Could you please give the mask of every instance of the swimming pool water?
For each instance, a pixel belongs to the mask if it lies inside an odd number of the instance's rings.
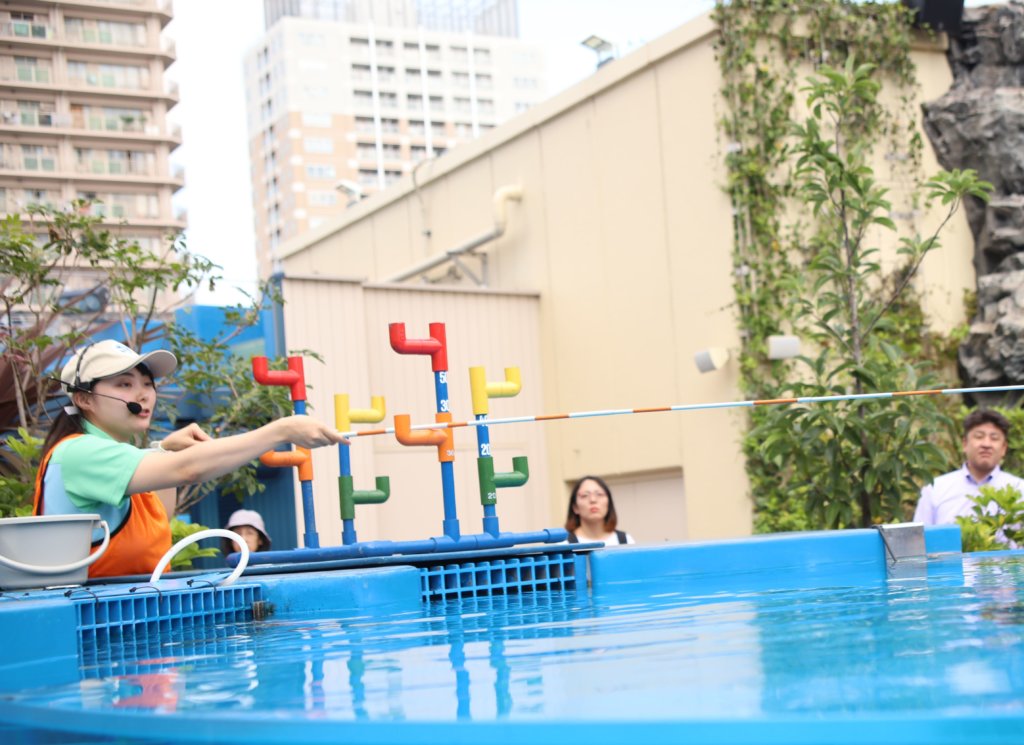
[[[85,648],[79,681],[0,696],[2,704],[99,729],[116,720],[127,741],[209,741],[431,742],[434,734],[447,742],[623,741],[614,725],[630,722],[638,741],[737,742],[879,742],[879,734],[892,733],[893,742],[1003,742],[1024,740],[1024,553],[979,558],[967,557],[950,573],[947,562],[930,562],[928,577],[813,588],[694,594],[675,582],[638,582],[595,594],[538,594],[446,602],[382,615],[358,613],[213,626],[118,650]],[[478,723],[483,729],[442,727],[454,723]]]

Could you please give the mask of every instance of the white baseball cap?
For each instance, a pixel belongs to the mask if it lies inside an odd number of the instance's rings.
[[[74,354],[62,370],[60,377],[65,392],[70,393],[76,388],[87,388],[98,380],[120,374],[145,363],[154,378],[160,378],[174,371],[178,361],[170,351],[158,350],[141,355],[116,340],[104,340],[87,345]]]

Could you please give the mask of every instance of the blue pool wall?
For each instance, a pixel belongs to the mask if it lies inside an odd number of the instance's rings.
[[[732,540],[631,547],[627,550],[614,549],[592,553],[590,560],[591,587],[596,594],[656,581],[666,589],[685,590],[692,593],[750,591],[882,582],[889,578],[889,567],[881,537],[877,529],[771,534]],[[962,550],[959,525],[925,527],[925,549],[928,555],[957,554]],[[771,581],[771,589],[764,584]]]
[[[627,596],[633,588],[648,591],[655,582],[659,592],[674,591],[693,595],[724,594],[771,589],[884,584],[889,578],[889,563],[880,535],[875,529],[768,535],[739,540],[598,549],[589,554],[590,591],[596,596]],[[5,640],[4,654],[0,660],[0,693],[11,693],[45,681],[78,681],[80,637],[78,604],[139,599],[152,585],[102,584],[86,590],[31,590],[0,593],[0,637]],[[271,616],[278,619],[335,616],[364,616],[376,613],[419,612],[422,608],[420,570],[410,565],[241,577],[233,588],[250,588],[262,598]],[[920,569],[929,582],[962,583],[959,527],[937,526],[925,529],[925,545],[931,561]],[[158,627],[145,619],[124,618],[124,625],[133,624],[132,634],[158,635],[168,629],[164,618]],[[194,592],[196,585],[183,578],[160,580],[161,596]]]

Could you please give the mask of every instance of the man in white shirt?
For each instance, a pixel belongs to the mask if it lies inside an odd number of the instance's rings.
[[[955,524],[957,516],[972,516],[974,503],[970,498],[980,495],[980,486],[989,486],[999,489],[1011,484],[1024,495],[1024,480],[1002,470],[999,465],[1007,452],[1009,428],[1009,423],[1006,418],[997,412],[986,409],[977,409],[964,418],[963,452],[966,460],[960,469],[937,477],[932,483],[923,487],[913,520],[927,525],[944,524]]]

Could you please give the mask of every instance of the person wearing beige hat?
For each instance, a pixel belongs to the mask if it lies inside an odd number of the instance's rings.
[[[88,344],[76,352],[62,370],[59,381],[71,401],[54,422],[44,445],[44,457],[37,474],[33,514],[99,513],[111,528],[111,541],[105,554],[90,566],[89,577],[150,573],[171,545],[167,513],[153,491],[205,481],[230,472],[279,445],[291,443],[301,447],[313,448],[344,442],[339,432],[308,416],[298,415],[281,418],[250,432],[213,439],[195,423],[171,433],[153,448],[139,447],[150,426],[156,401],[155,380],[172,372],[178,366],[175,356],[164,349],[140,355],[119,342],[108,340]]]
[[[240,509],[232,513],[224,528],[238,533],[246,542],[251,552],[265,551],[271,548],[271,540],[265,528],[262,516],[256,510]],[[233,549],[233,544],[229,541],[225,541],[224,551],[225,555]]]

